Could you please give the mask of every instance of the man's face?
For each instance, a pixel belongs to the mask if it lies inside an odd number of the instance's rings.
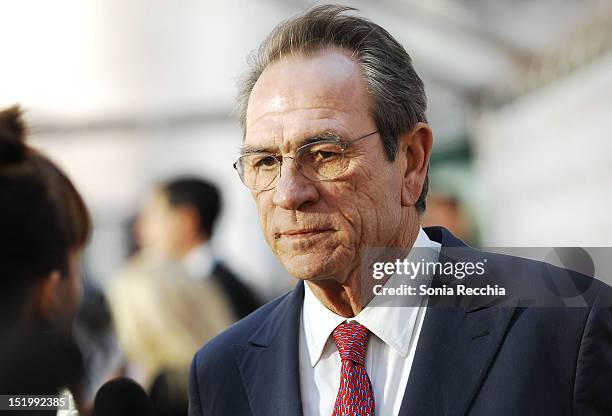
[[[292,159],[285,158],[275,189],[253,192],[265,236],[273,251],[291,274],[297,278],[308,280],[329,279],[344,282],[351,271],[359,268],[359,252],[361,247],[393,245],[401,222],[402,211],[401,196],[402,176],[400,164],[388,161],[383,148],[380,135],[375,134],[350,146],[347,152],[350,162],[347,171],[336,180],[317,182],[309,180],[297,171]],[[377,130],[370,113],[370,99],[358,64],[342,49],[330,49],[308,56],[298,55],[285,58],[267,67],[258,80],[250,96],[248,107],[245,146],[265,149],[280,156],[293,156],[305,140],[326,133],[334,133],[347,142]]]
[[[179,256],[179,248],[181,245],[181,228],[179,219],[176,212],[171,206],[165,193],[159,189],[155,189],[149,196],[145,202],[136,227],[136,231],[137,237],[141,246],[153,254],[163,258],[171,258]]]

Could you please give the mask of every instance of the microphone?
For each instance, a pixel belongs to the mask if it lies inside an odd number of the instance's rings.
[[[152,401],[142,387],[131,379],[123,377],[119,377],[109,381],[102,386],[96,394],[94,401],[94,416],[153,416],[154,413]]]

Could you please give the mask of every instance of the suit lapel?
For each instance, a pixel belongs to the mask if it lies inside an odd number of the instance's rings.
[[[486,308],[472,311],[459,308],[440,308],[436,307],[427,309],[425,320],[399,415],[427,414],[432,415],[465,415],[473,399],[483,381],[503,339],[508,324],[514,313],[514,307]]]
[[[302,414],[301,397],[299,383],[299,334],[301,309],[303,302],[304,290],[303,283],[299,282],[296,287],[270,314],[261,326],[253,335],[247,345],[232,345],[232,353],[241,375],[253,415],[258,416],[278,415],[297,416]]]
[[[409,379],[404,395],[399,416],[409,416],[422,414],[433,415],[465,415],[483,382],[504,337],[515,310],[516,300],[509,301],[505,298],[503,307],[491,307],[498,303],[498,299],[487,297],[474,297],[466,299],[454,299],[452,303],[438,297],[430,297]],[[445,230],[437,228],[427,229],[428,233],[441,233],[436,240],[442,242],[441,261],[454,260],[445,257],[445,247],[456,247],[463,244]],[[494,276],[489,276],[481,280],[463,281],[467,286],[484,284]],[[434,283],[451,285],[455,283],[435,276]],[[471,250],[465,246],[466,254]]]

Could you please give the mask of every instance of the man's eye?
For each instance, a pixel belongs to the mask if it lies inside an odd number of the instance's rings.
[[[273,166],[277,163],[276,159],[272,156],[265,156],[256,160],[254,164],[257,167],[269,167]]]
[[[320,159],[325,159],[330,158],[336,155],[337,153],[329,151],[325,151],[321,150],[317,152],[317,157]]]
[[[337,158],[340,154],[340,152],[334,150],[330,150],[321,149],[317,150],[313,153],[313,159],[317,161],[326,161],[331,160]]]

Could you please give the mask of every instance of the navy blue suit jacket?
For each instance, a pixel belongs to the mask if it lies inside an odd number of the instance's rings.
[[[612,288],[594,279],[583,294],[590,306],[577,308],[557,307],[530,307],[531,299],[515,299],[500,307],[495,298],[479,296],[453,307],[428,307],[400,412],[401,416],[448,415],[612,415]],[[299,327],[304,289],[301,281],[293,291],[268,303],[206,344],[194,357],[190,377],[190,416],[221,415],[289,416],[302,414],[298,357]],[[495,255],[489,264],[488,283],[499,284],[545,280],[562,281],[568,272],[546,264],[513,257]],[[446,248],[465,245],[440,226],[424,229],[430,238],[442,244],[442,257]],[[570,280],[583,279],[578,274],[570,273]],[[470,284],[484,284],[482,280],[474,279]],[[475,254],[482,252],[465,248]]]

